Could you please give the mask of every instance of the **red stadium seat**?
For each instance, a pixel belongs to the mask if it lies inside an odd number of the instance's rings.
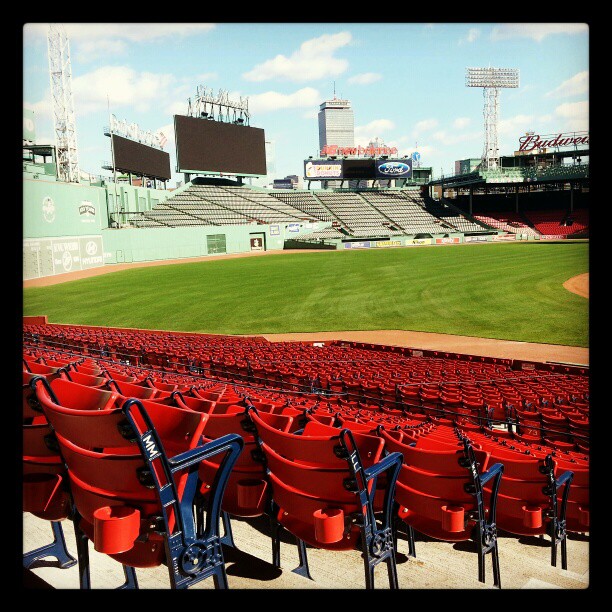
[[[504,477],[497,496],[497,527],[513,534],[529,536],[549,534],[551,541],[551,565],[556,566],[557,560],[557,545],[561,543],[562,568],[567,570],[566,509],[570,487],[574,474],[570,471],[560,472],[554,459],[549,455],[542,459],[516,453],[510,449],[506,451],[503,446],[490,444],[487,448],[491,453],[491,458],[504,464]],[[490,487],[485,487],[488,496],[493,493]],[[557,496],[561,497],[560,503]]]
[[[478,576],[480,582],[485,582],[485,555],[490,552],[492,556],[494,585],[501,588],[497,537],[495,525],[496,495],[505,467],[499,463],[489,466],[489,454],[474,448],[465,437],[461,442],[456,436],[453,444],[439,440],[430,445],[420,444],[421,440],[427,440],[428,436],[419,439],[416,443],[402,431],[388,431],[381,429],[380,434],[385,441],[386,450],[401,453],[404,461],[397,483],[395,497],[398,517],[409,526],[409,554],[414,555],[413,529],[436,539],[455,542],[473,540],[478,554]],[[492,493],[488,503],[484,503],[483,488],[486,484],[490,485]]]
[[[28,569],[41,559],[53,556],[57,561],[58,568],[70,568],[78,562],[68,553],[61,523],[71,515],[71,503],[67,474],[59,452],[46,442],[52,431],[34,391],[29,383],[42,376],[24,372],[22,392],[23,398],[23,435],[22,439],[23,469],[22,487],[23,491],[23,511],[31,513],[39,518],[50,521],[53,534],[53,543],[23,554],[23,566]],[[49,373],[49,378],[57,377],[56,373]]]
[[[310,577],[304,543],[319,548],[335,550],[353,550],[359,540],[363,552],[366,588],[374,588],[374,568],[380,563],[386,563],[391,588],[398,588],[391,514],[395,484],[401,463],[401,454],[393,453],[381,459],[383,441],[379,438],[346,429],[341,430],[311,421],[306,424],[301,435],[283,432],[272,426],[264,416],[253,409],[248,409],[248,415],[256,428],[258,444],[265,455],[276,527],[273,531],[274,565],[280,567],[280,528],[286,529],[298,539],[301,566]],[[374,499],[378,477],[385,474],[385,495],[378,524],[375,515]]]
[[[60,379],[47,384],[38,378],[35,384],[37,397],[51,426],[63,459],[67,467],[74,504],[81,588],[90,588],[88,541],[93,542],[95,549],[122,563],[133,587],[137,585],[134,569],[167,565],[172,588],[186,588],[212,575],[216,588],[228,588],[218,527],[222,495],[228,476],[242,448],[240,436],[226,436],[207,444],[202,444],[202,432],[207,415],[151,402],[129,399],[118,408],[113,401],[120,397],[117,393],[88,387]],[[215,485],[208,498],[206,508],[195,503],[200,462],[220,453],[225,453]]]

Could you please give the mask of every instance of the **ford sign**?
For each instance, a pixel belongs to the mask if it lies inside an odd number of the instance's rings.
[[[408,159],[406,160],[389,160],[381,163],[377,163],[376,174],[378,178],[407,178],[412,176],[412,160]]]
[[[382,174],[394,176],[403,174],[411,169],[407,164],[399,162],[389,162],[383,164],[379,166],[379,170]]]

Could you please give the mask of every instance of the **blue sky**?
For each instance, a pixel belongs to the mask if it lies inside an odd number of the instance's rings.
[[[465,87],[465,68],[487,66],[520,69],[520,88],[501,91],[498,139],[502,156],[517,150],[519,137],[529,130],[542,134],[588,129],[589,29],[585,23],[308,23],[122,24],[66,23],[65,27],[70,41],[72,77],[80,168],[93,174],[107,174],[100,162],[111,159],[110,140],[102,134],[108,122],[107,95],[114,115],[149,131],[163,131],[169,140],[165,147],[175,168],[173,114],[187,114],[187,99],[195,96],[197,85],[229,91],[231,99],[248,96],[252,126],[265,129],[266,139],[274,143],[276,178],[303,173],[303,159],[319,154],[317,116],[320,103],[332,97],[335,80],[336,96],[350,100],[354,109],[356,144],[365,144],[377,137],[403,155],[419,150],[423,166],[432,166],[434,175],[453,173],[455,160],[481,156],[483,145],[483,90]],[[23,26],[23,105],[34,110],[38,144],[54,143],[46,39],[47,24],[34,23]],[[184,178],[173,172],[173,180]]]

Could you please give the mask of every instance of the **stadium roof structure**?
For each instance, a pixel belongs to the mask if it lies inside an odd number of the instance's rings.
[[[578,161],[589,156],[589,148],[570,151],[550,151],[539,153],[527,153],[511,156],[500,156],[501,164],[498,168],[488,170],[479,168],[467,173],[444,176],[428,181],[430,186],[443,185],[449,187],[482,186],[492,183],[496,185],[539,182],[554,182],[574,180],[584,180],[589,178],[589,163],[568,165],[561,164],[561,159],[571,157]],[[557,160],[558,163],[540,168],[536,163],[545,160]],[[514,160],[513,165],[503,163],[509,160]]]
[[[24,144],[22,148],[33,152],[35,155],[39,155],[44,157],[49,156],[53,156],[55,153],[55,146],[51,145],[42,145],[28,144]]]

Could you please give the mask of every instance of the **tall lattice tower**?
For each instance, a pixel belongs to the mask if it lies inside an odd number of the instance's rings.
[[[79,182],[79,171],[75,117],[71,81],[71,65],[69,43],[64,27],[60,24],[50,24],[48,32],[48,52],[50,83],[57,154],[58,176],[60,180],[68,182]]]
[[[467,68],[466,75],[466,86],[483,88],[484,102],[484,121],[485,139],[482,157],[482,169],[496,169],[499,164],[499,152],[497,134],[499,107],[499,88],[519,88],[519,69],[490,68]]]

